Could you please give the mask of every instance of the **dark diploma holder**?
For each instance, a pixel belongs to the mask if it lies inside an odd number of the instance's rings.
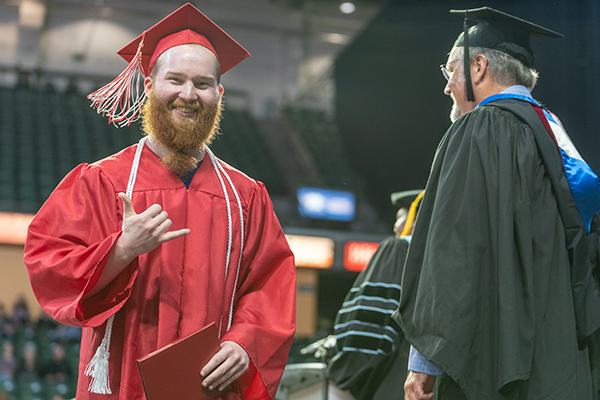
[[[202,368],[221,348],[218,338],[217,329],[214,322],[200,330],[176,341],[137,360],[138,367],[147,399],[152,400],[198,400],[211,399],[223,393],[217,389],[210,391],[202,386],[202,379],[200,372]]]

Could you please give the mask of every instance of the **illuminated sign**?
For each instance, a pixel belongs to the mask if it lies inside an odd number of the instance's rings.
[[[380,243],[356,241],[350,241],[345,244],[344,251],[344,268],[351,271],[361,271],[365,268],[378,247]]]
[[[286,235],[289,244],[291,249],[294,254],[296,266],[301,267],[328,269],[333,265],[334,257],[334,243],[332,239],[323,237],[319,237],[295,235]]]
[[[324,189],[308,188],[301,188],[297,190],[298,210],[301,216],[309,218],[342,221],[350,221],[354,219],[356,210],[356,202],[355,195],[350,192]]]

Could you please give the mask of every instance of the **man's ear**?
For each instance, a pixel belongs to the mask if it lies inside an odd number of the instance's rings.
[[[218,85],[219,97],[219,101],[221,101],[224,93],[224,87],[220,84]]]
[[[151,92],[153,85],[153,79],[149,76],[145,78],[144,83],[144,91],[146,96],[150,96],[149,95]]]
[[[480,84],[486,74],[488,62],[486,57],[482,54],[478,54],[475,58],[471,64],[472,65],[472,69],[471,73],[472,79],[473,84]]]

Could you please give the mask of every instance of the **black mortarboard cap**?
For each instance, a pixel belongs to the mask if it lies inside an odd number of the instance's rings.
[[[391,201],[392,205],[398,208],[402,208],[404,207],[409,208],[413,202],[423,191],[422,188],[418,190],[411,190],[391,193]]]
[[[399,235],[400,237],[405,236],[410,234],[414,222],[423,197],[426,191],[419,189],[421,190],[413,190],[391,193],[391,203],[398,208],[408,208],[408,214],[405,222],[403,231]]]
[[[481,7],[476,9],[460,10],[450,10],[452,14],[465,16],[463,31],[455,41],[454,46],[465,46],[465,72],[468,101],[474,101],[469,70],[469,59],[468,52],[469,46],[482,47],[501,51],[515,58],[531,69],[534,64],[534,55],[530,45],[530,40],[540,38],[563,38],[562,34],[556,32],[512,15],[487,7]],[[468,20],[478,21],[476,25],[468,28]]]

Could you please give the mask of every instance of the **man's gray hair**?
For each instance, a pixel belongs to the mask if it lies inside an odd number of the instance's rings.
[[[535,69],[527,67],[515,58],[503,52],[497,50],[481,47],[470,47],[469,50],[470,61],[473,61],[478,54],[484,55],[488,62],[488,68],[493,77],[499,84],[508,86],[517,85],[523,85],[532,91],[537,82],[539,75]]]

